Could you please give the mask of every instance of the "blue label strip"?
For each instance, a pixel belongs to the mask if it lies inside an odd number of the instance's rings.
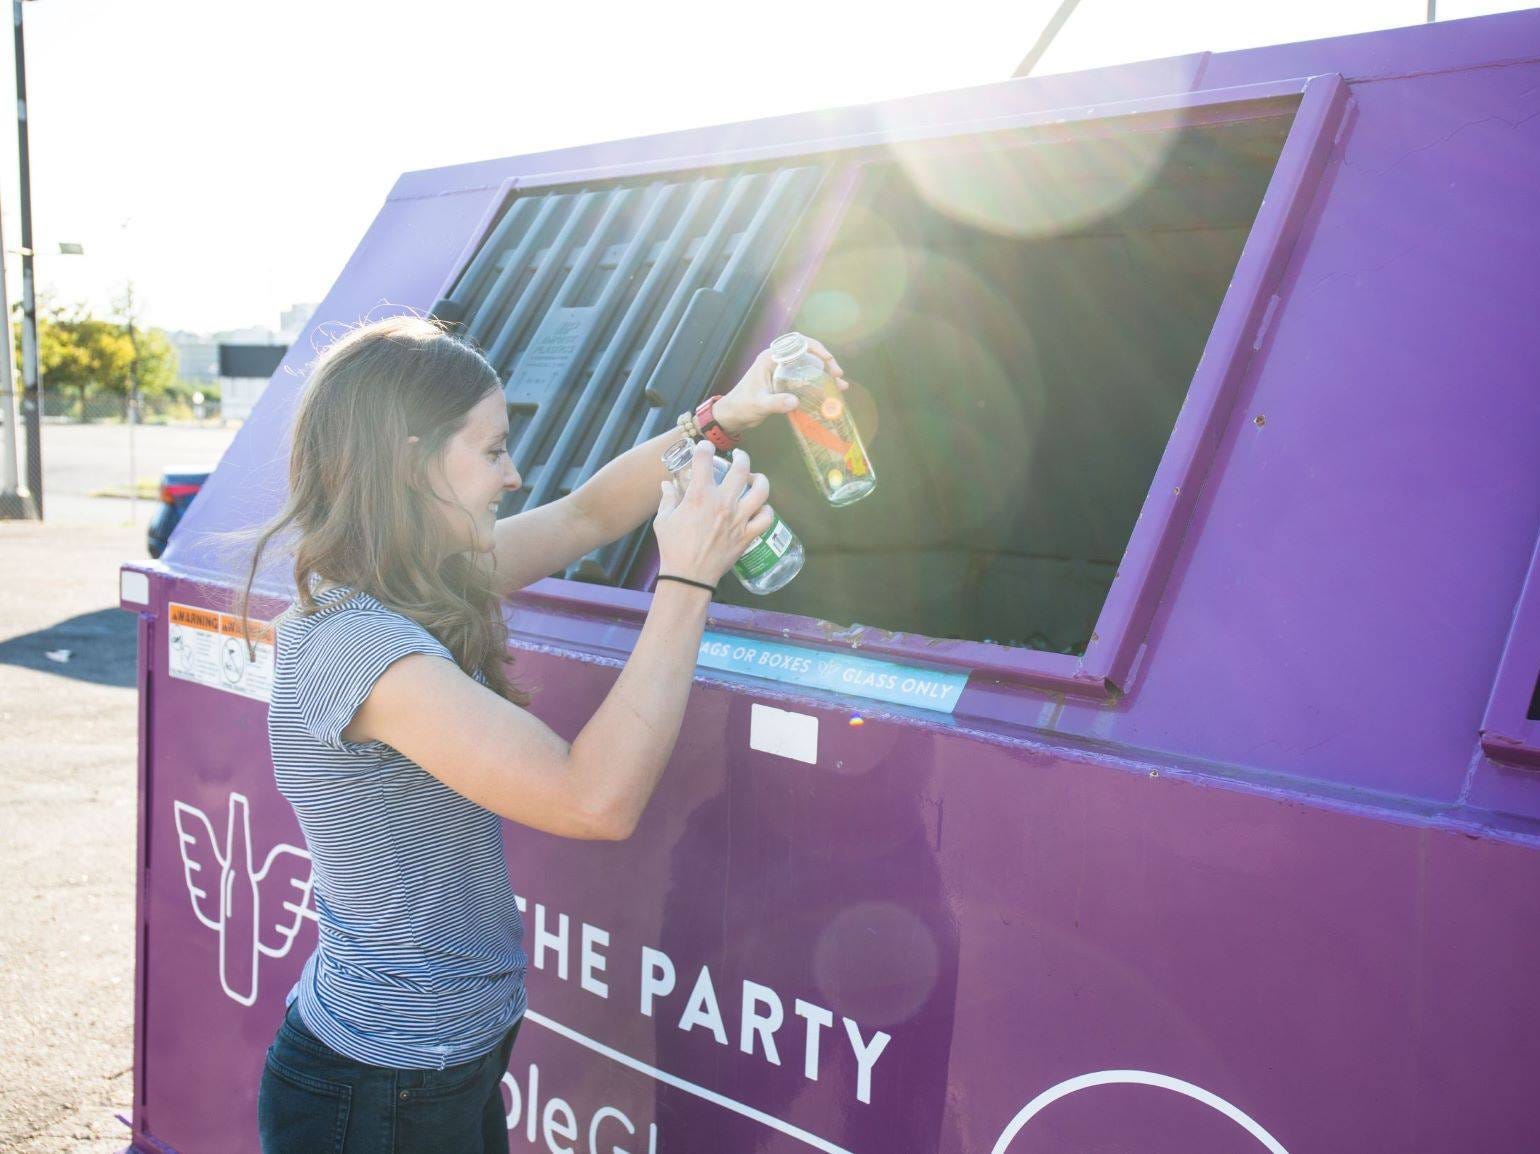
[[[936,671],[842,653],[824,651],[753,638],[708,632],[703,636],[697,663],[703,667],[896,704],[952,713],[969,676],[965,673]]]

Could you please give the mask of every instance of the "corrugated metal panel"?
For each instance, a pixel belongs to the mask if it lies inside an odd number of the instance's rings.
[[[525,479],[524,489],[504,500],[503,515],[543,504],[570,492],[616,455],[664,430],[679,411],[703,397],[791,230],[811,200],[823,172],[814,166],[715,176],[681,177],[627,185],[517,195],[439,310],[458,318],[503,377],[510,411],[510,451]],[[586,558],[567,576],[618,584],[646,538],[640,532]]]

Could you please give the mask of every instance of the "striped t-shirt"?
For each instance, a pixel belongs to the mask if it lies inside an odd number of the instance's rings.
[[[382,673],[403,656],[422,652],[453,661],[450,651],[421,625],[367,595],[334,588],[320,595],[321,612],[281,619],[268,725],[276,782],[298,817],[312,859],[319,942],[286,1002],[295,1002],[306,1025],[334,1050],[362,1062],[392,1068],[437,1069],[471,1060],[493,1050],[525,1009],[523,927],[506,868],[499,817],[447,787],[405,756],[382,742],[352,743],[340,736]]]

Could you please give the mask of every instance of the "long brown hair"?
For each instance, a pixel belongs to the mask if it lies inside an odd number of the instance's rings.
[[[432,319],[399,315],[353,328],[320,353],[299,406],[293,430],[287,505],[258,536],[239,610],[243,617],[265,548],[277,537],[291,549],[298,614],[318,612],[315,584],[318,579],[367,594],[419,623],[448,648],[463,670],[480,671],[491,689],[523,706],[530,698],[508,678],[506,630],[487,557],[457,549],[444,523],[446,503],[436,495],[429,469],[475,405],[502,386],[494,369],[472,346]]]

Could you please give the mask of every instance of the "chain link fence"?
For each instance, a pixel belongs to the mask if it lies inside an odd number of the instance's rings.
[[[242,422],[223,416],[217,394],[194,400],[193,390],[175,390],[140,398],[134,409],[122,393],[52,389],[43,383],[42,455],[44,510],[49,521],[146,524],[159,504],[159,481],[166,468],[195,472],[213,469]],[[0,521],[36,516],[36,503],[0,488]],[[24,491],[28,474],[26,421],[19,419],[15,430],[19,478]]]
[[[47,423],[129,423],[132,415],[129,396],[108,392],[87,392],[83,396],[76,390],[50,390],[45,387],[43,393],[43,418]],[[205,397],[199,402],[187,393],[173,392],[139,397],[136,424],[193,423],[219,425],[223,421],[218,397]]]

